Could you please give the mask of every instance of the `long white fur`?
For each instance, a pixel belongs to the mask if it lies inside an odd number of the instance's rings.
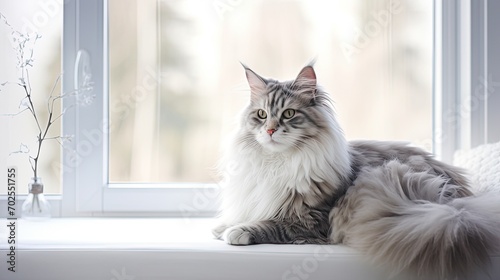
[[[232,167],[223,169],[226,176],[222,184],[224,198],[222,202],[222,209],[221,222],[227,225],[232,225],[243,222],[249,222],[270,219],[280,212],[280,208],[292,192],[307,193],[312,179],[319,181],[325,180],[337,186],[341,184],[341,180],[350,173],[350,161],[348,152],[345,147],[347,145],[340,128],[333,115],[325,111],[324,116],[328,116],[329,131],[321,136],[318,141],[312,141],[300,149],[296,149],[278,154],[269,152],[259,147],[247,145],[238,139],[244,137],[245,132],[241,130],[235,136],[231,146],[226,150],[224,162],[229,163]],[[286,191],[282,187],[286,185]]]

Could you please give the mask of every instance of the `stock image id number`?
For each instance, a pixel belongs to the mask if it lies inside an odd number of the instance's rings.
[[[14,167],[9,167],[7,171],[7,202],[8,207],[7,205],[8,216],[12,217],[15,216],[16,194],[16,168]]]

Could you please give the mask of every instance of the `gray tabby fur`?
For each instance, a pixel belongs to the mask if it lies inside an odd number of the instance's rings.
[[[295,80],[283,82],[263,78],[244,65],[251,92],[250,103],[243,112],[239,129],[235,134],[220,167],[224,173],[221,222],[213,231],[214,235],[231,245],[243,245],[267,243],[280,244],[346,244],[367,254],[380,263],[389,266],[395,274],[406,270],[422,276],[452,277],[468,272],[472,267],[484,264],[488,259],[488,254],[497,249],[500,242],[500,204],[497,196],[487,195],[475,197],[469,189],[469,184],[461,169],[436,160],[429,153],[404,143],[372,141],[357,141],[347,142],[337,122],[329,95],[317,85],[313,66],[309,65],[303,68]],[[288,109],[295,109],[295,115],[288,119],[284,112]],[[258,109],[267,112],[266,118],[259,117]],[[276,130],[270,136],[269,130]]]

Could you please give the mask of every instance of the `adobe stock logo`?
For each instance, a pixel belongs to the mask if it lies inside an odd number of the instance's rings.
[[[63,9],[63,4],[64,0],[42,0],[38,1],[39,9],[33,13],[33,14],[30,18],[26,17],[22,17],[23,24],[21,32],[26,34],[33,33],[39,33],[40,29],[48,25],[50,21],[61,13]]]
[[[97,127],[80,130],[79,135],[78,142],[72,146],[68,147],[63,147],[65,150],[63,157],[63,162],[54,162],[51,167],[58,172],[73,172],[81,165],[84,160],[92,154],[95,148],[101,146],[105,135],[109,135],[118,129],[118,124],[127,118],[131,112],[151,95],[159,85],[161,79],[166,79],[167,74],[163,73],[157,73],[154,68],[147,66],[143,76],[139,79],[140,83],[131,88],[129,92],[123,95],[117,100],[113,100],[109,107],[109,111],[115,116],[113,119],[103,118]]]
[[[113,269],[112,268],[111,273],[114,277],[110,279],[112,280],[134,280],[136,277],[134,275],[128,274],[125,267],[122,267],[120,272],[115,269]]]
[[[390,25],[392,20],[392,16],[398,14],[402,12],[404,8],[399,0],[394,0],[396,1],[391,1],[387,8],[376,11],[371,12],[371,17],[369,21],[361,28],[354,28],[355,35],[353,39],[348,42],[342,42],[341,49],[346,59],[350,62],[352,57],[360,53],[364,48],[368,46],[371,41],[382,33],[386,27]]]
[[[320,245],[315,247],[313,255],[308,257],[304,258],[300,264],[296,264],[282,274],[282,280],[303,280],[307,279],[319,269],[320,263],[326,260],[333,255],[334,251],[330,246]]]
[[[212,3],[214,8],[214,9],[221,20],[223,20],[226,13],[229,12],[233,11],[236,7],[240,6],[242,2],[242,0],[216,0]]]

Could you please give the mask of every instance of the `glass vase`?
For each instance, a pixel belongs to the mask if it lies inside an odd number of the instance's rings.
[[[45,198],[43,192],[43,185],[42,181],[40,177],[32,177],[29,186],[29,193],[27,198],[23,204],[22,209],[22,218],[29,220],[43,220],[51,218],[51,207],[49,202]]]

